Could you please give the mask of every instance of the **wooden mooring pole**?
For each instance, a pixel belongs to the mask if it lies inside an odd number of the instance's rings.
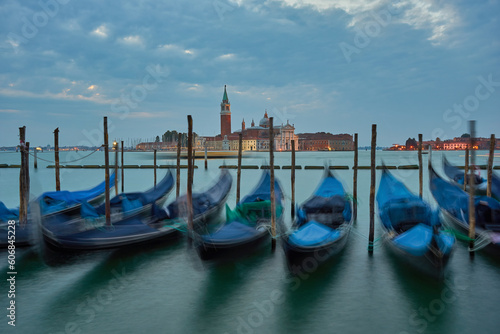
[[[469,157],[470,147],[469,149],[470,142],[469,144],[466,148],[465,152],[465,156],[464,175],[464,181],[463,190],[466,191],[467,191],[468,178],[469,168]]]
[[[376,142],[377,132],[376,128],[377,128],[376,124],[372,124],[372,129],[371,152],[371,173],[370,196],[370,206],[369,210],[370,210],[369,242],[368,249],[369,253],[373,253],[374,231],[374,218],[375,220],[374,213],[375,192],[376,174]]]
[[[470,133],[470,155],[471,161],[470,165],[469,194],[469,240],[470,238],[469,246],[469,250],[471,258],[474,256],[475,232],[476,219],[475,214],[475,147],[476,125],[474,120],[469,121]]]
[[[154,149],[154,168],[153,166],[154,172],[154,186],[156,189],[157,179],[157,151],[158,150]]]
[[[488,164],[487,175],[487,196],[490,197],[492,196],[491,191],[492,184],[493,168],[494,152],[496,140],[495,139],[495,135],[491,133],[489,152]]]
[[[269,140],[270,168],[270,185],[271,207],[271,224],[272,246],[272,250],[274,251],[276,247],[276,212],[275,193],[274,170],[274,153],[273,155],[274,147],[274,134],[273,121],[273,117],[269,117]]]
[[[121,141],[121,191],[123,194],[124,190],[124,141]]]
[[[59,156],[59,143],[58,136],[59,130],[57,127],[54,131],[54,140],[55,160],[55,169],[56,187],[56,191],[60,191],[60,175]]]
[[[110,207],[110,186],[109,163],[109,149],[108,134],[107,117],[104,117],[103,125],[104,135],[104,141],[105,163],[105,216],[106,226],[111,226]]]
[[[24,227],[27,223],[28,208],[29,194],[29,167],[28,163],[29,149],[29,144],[25,142],[26,125],[19,128],[20,143],[21,163],[20,173],[19,180],[19,194],[20,198],[19,213],[19,223],[21,227]]]
[[[115,141],[114,140],[113,147],[113,148],[115,152],[115,164],[114,168],[115,180],[115,195],[118,195],[119,191],[118,189],[119,187],[118,167],[118,149],[119,151],[118,143]]]
[[[238,156],[237,175],[237,179],[236,198],[236,204],[238,204],[240,200],[240,191],[241,173],[242,153],[242,134],[240,131],[239,135],[239,139]]]
[[[193,232],[193,216],[192,193],[192,186],[193,172],[192,174],[193,164],[192,154],[193,152],[193,142],[192,144],[193,138],[193,126],[191,114],[187,116],[188,122],[188,158],[187,156],[188,163],[188,167],[187,190],[187,201],[186,199],[187,207],[187,212],[188,230],[189,234]]]
[[[357,187],[358,165],[358,133],[354,133],[354,156],[353,177],[353,213],[354,221],[358,220],[357,219]]]
[[[181,144],[182,138],[182,134],[180,133],[178,134],[177,151],[177,156],[176,175],[176,198],[178,198],[180,193],[180,162],[181,148],[182,142]]]
[[[423,135],[422,134],[418,134],[418,153],[419,173],[419,197],[422,198],[423,196],[423,173],[422,154],[422,139]]]
[[[37,163],[37,149],[35,146],[34,151],[34,168],[36,169],[38,168]]]
[[[205,140],[204,147],[205,145],[204,150],[204,167],[206,171],[208,168],[208,161],[207,156],[208,158],[207,149],[207,143]]]
[[[292,149],[291,156],[291,216],[293,220],[295,216],[295,140],[291,140]]]
[[[191,183],[194,183],[194,175],[195,165],[196,155],[196,151],[193,147],[192,152],[192,163],[191,167],[192,165],[191,171],[192,175],[191,176]]]

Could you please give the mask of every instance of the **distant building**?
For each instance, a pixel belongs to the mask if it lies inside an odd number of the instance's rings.
[[[352,135],[346,134],[334,134],[322,132],[316,133],[306,133],[298,134],[299,140],[299,150],[308,151],[352,151],[354,148],[353,138]]]
[[[221,133],[214,137],[205,137],[207,148],[213,150],[239,150],[239,134],[242,133],[242,150],[253,151],[265,151],[269,150],[269,129],[270,121],[266,110],[264,116],[260,121],[257,127],[252,119],[251,127],[246,127],[244,117],[241,125],[241,129],[231,132],[231,106],[228,98],[227,89],[225,85],[221,106],[220,119],[221,129]],[[286,151],[291,150],[292,144],[292,140],[295,140],[295,148],[298,149],[298,136],[294,134],[295,127],[288,122],[285,124],[273,124],[274,144],[275,151]]]

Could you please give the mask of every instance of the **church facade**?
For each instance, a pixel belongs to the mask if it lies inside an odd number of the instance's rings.
[[[239,135],[242,134],[242,150],[249,151],[269,151],[270,120],[266,110],[262,119],[257,126],[252,118],[251,126],[247,128],[244,119],[242,121],[241,128],[231,133],[231,105],[229,101],[226,86],[224,86],[224,91],[221,104],[220,119],[220,134],[214,137],[204,137],[207,148],[213,150],[239,150]],[[294,141],[295,149],[298,150],[299,146],[298,142],[299,138],[295,133],[295,127],[287,121],[287,124],[276,124],[273,120],[273,127],[274,147],[275,151],[290,151],[292,148],[292,141]]]

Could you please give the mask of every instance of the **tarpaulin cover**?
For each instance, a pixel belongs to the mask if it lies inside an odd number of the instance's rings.
[[[336,240],[340,237],[340,232],[336,230],[314,221],[311,221],[306,224],[302,226],[297,230],[292,233],[288,239],[289,243],[294,244],[300,246],[315,246],[332,242]]]
[[[247,203],[259,201],[270,200],[270,184],[271,186],[270,177],[270,172],[264,169],[261,179],[257,185],[250,194],[244,197],[238,204],[243,203]],[[276,203],[280,203],[283,199],[282,189],[277,178],[276,177],[274,181],[275,185],[275,197]]]
[[[226,197],[232,186],[232,176],[227,170],[223,169],[222,170],[219,178],[215,184],[204,192],[192,193],[193,215],[196,216],[202,214],[215,207]],[[186,206],[187,200],[186,195],[178,197],[178,198],[167,206],[167,211],[171,219],[182,217],[187,215]]]
[[[323,178],[313,196],[303,203],[297,211],[298,219],[298,225],[302,225],[308,221],[307,216],[309,214],[329,214],[329,220],[341,222],[351,220],[351,207],[350,202],[346,198],[346,194],[342,183],[329,172],[323,177]]]
[[[436,238],[438,247],[443,254],[447,254],[451,252],[455,243],[455,238],[451,234],[444,232],[441,232],[433,237]]]
[[[439,224],[439,220],[437,219],[437,215],[433,214],[432,210],[429,205],[417,196],[410,192],[404,184],[393,177],[387,170],[383,171],[376,197],[382,224],[389,229],[395,228],[401,224],[415,222],[421,223],[429,225]]]
[[[19,209],[8,209],[3,202],[0,202],[0,221],[2,221],[6,222],[9,220],[13,219],[17,220],[19,217]]]
[[[59,211],[72,206],[76,204],[80,204],[81,202],[90,200],[104,193],[105,189],[105,181],[95,187],[91,189],[83,191],[56,191],[46,192],[41,195],[39,199],[40,207],[43,214]],[[110,178],[110,188],[114,186],[115,178],[115,174],[113,173]]]
[[[126,212],[133,210],[152,203],[161,198],[170,192],[174,185],[174,179],[171,172],[169,170],[162,180],[157,185],[144,192],[134,192],[122,193],[113,197],[110,201],[110,208],[119,208],[119,211]],[[105,202],[95,209],[101,215],[105,215]]]
[[[462,190],[462,189],[438,176],[434,170],[431,170],[430,175],[430,189],[435,199],[440,207],[448,212],[456,218],[464,223],[468,224],[469,210],[469,194]],[[487,225],[500,225],[500,202],[492,198],[484,196],[475,196],[476,226],[489,229]]]
[[[204,242],[214,243],[215,242],[227,242],[225,241],[236,242],[243,241],[256,235],[260,233],[254,228],[236,221],[234,221],[224,225],[219,229],[213,233],[206,235],[201,236]]]
[[[463,185],[464,183],[465,174],[464,170],[462,170],[453,165],[447,160],[445,156],[443,156],[443,168],[445,173],[449,178],[453,180],[459,184]],[[478,187],[484,188],[486,181],[487,180],[481,177],[481,176],[477,174],[472,174],[474,175],[475,185]],[[470,175],[468,175],[468,180],[470,180]]]
[[[433,235],[432,227],[422,224],[418,224],[404,233],[394,238],[393,242],[397,245],[402,249],[411,254],[417,256],[422,256],[427,252],[431,242]]]

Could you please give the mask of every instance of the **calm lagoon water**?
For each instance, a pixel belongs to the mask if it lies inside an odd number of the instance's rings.
[[[479,253],[471,261],[465,244],[459,242],[449,265],[445,279],[440,281],[420,275],[392,257],[384,245],[378,242],[372,256],[367,253],[367,240],[369,221],[369,170],[360,170],[358,174],[358,219],[345,250],[333,261],[313,272],[295,276],[289,275],[280,246],[274,253],[267,249],[236,262],[221,264],[202,262],[184,240],[167,244],[144,245],[123,249],[67,254],[55,253],[42,246],[16,250],[16,328],[7,325],[8,287],[6,279],[0,281],[0,307],[3,311],[0,333],[309,333],[496,333],[500,327],[497,304],[500,300],[500,261]],[[87,189],[103,180],[105,171],[88,169],[75,170],[62,169],[61,174],[61,188],[69,190]],[[353,165],[353,152],[297,152],[297,165]],[[10,208],[18,205],[19,169],[0,169],[0,199]],[[203,170],[203,160],[196,160],[194,190],[202,190],[216,178],[223,163],[236,165],[236,159],[209,160],[209,170]],[[54,169],[45,168],[48,163],[39,160],[39,169],[30,171],[32,197],[55,188]],[[322,175],[322,170],[296,170],[296,200],[301,203],[313,192]],[[147,190],[153,183],[153,169],[125,170],[125,191]],[[417,164],[417,152],[377,152],[377,164],[398,165]],[[418,192],[418,170],[394,170],[395,176],[403,180],[411,190]],[[290,225],[290,170],[276,170],[287,197],[286,223]],[[261,170],[242,170],[242,195],[250,191],[260,176]],[[125,153],[125,164],[152,164],[153,153]],[[244,158],[244,164],[267,165],[269,153],[253,153]],[[348,191],[352,193],[352,169],[335,171]],[[19,164],[19,153],[0,153],[0,163]],[[98,152],[83,160],[81,164],[104,164],[103,153]],[[289,165],[290,153],[275,153],[275,165]],[[463,165],[464,152],[445,152],[453,163]],[[0,251],[0,272],[7,276],[7,251]],[[428,189],[426,167],[424,173],[424,198],[435,205]],[[359,165],[369,165],[370,151],[361,151]],[[441,172],[441,152],[433,152],[433,161],[437,170]],[[235,202],[235,182],[227,203],[233,208]],[[486,164],[486,152],[479,152],[477,164]],[[53,161],[53,152],[39,153],[40,158]],[[159,152],[158,164],[174,164],[174,160],[165,160]],[[186,183],[186,171],[182,170],[182,193]],[[375,239],[382,234],[376,220]],[[61,156],[62,163],[69,156],[64,152]],[[159,178],[165,173],[165,169],[158,169]],[[82,158],[89,152],[77,152]],[[430,155],[424,155],[425,166]],[[495,165],[500,163],[497,155]]]

